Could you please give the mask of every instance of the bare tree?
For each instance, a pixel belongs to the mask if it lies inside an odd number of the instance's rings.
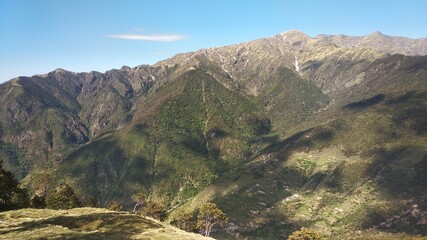
[[[143,205],[145,202],[146,198],[144,193],[137,193],[132,196],[132,199],[135,203],[134,207],[132,212],[135,213],[136,213],[136,210],[139,205]]]
[[[210,234],[214,226],[222,225],[228,222],[228,218],[215,204],[211,202],[207,202],[206,204],[202,206],[198,215],[197,226],[198,228],[202,230],[202,234],[204,234],[204,236],[209,237]]]

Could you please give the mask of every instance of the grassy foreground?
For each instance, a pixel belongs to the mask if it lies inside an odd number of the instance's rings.
[[[160,222],[153,219],[143,217],[125,212],[116,212],[98,208],[74,208],[76,209],[64,210],[30,209],[23,209],[4,212],[0,213],[0,239],[148,239],[184,239],[210,239],[194,233],[189,233],[169,225]]]

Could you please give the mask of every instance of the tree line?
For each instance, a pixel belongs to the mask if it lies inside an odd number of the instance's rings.
[[[3,162],[0,158],[0,211],[4,211],[29,207],[36,208],[64,209],[68,209],[82,206],[81,202],[72,188],[66,183],[62,184],[52,191],[46,196],[45,190],[40,194],[34,194],[30,199],[27,189],[20,187],[19,181],[15,177],[12,172],[8,171],[3,168]]]

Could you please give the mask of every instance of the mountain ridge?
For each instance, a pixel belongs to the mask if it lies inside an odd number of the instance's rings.
[[[385,57],[385,53],[394,53],[394,48],[384,52],[375,51],[376,45],[356,48],[338,47],[326,39],[320,39],[312,38],[299,31],[289,31],[267,38],[263,38],[241,44],[236,44],[224,47],[220,47],[204,49],[195,52],[179,54],[169,59],[156,63],[155,66],[172,66],[176,63],[186,63],[185,68],[189,68],[197,64],[197,58],[207,57],[211,61],[217,62],[230,77],[235,79],[239,84],[242,78],[247,78],[247,75],[254,75],[260,77],[263,81],[271,72],[260,67],[256,61],[257,57],[263,59],[261,65],[269,65],[273,68],[286,67],[305,78],[312,79],[313,71],[320,66],[320,71],[326,72],[322,74],[315,73],[323,78],[336,79],[336,82],[340,82],[344,83],[343,85],[360,82],[363,77],[361,74],[366,70],[367,65],[375,59]],[[337,64],[334,62],[330,63],[329,58],[347,59],[359,62],[353,68],[343,72],[336,76],[331,76],[328,64]],[[245,85],[247,94],[257,95],[262,87],[258,82],[247,82],[245,81],[240,84]],[[314,81],[318,81],[317,86],[322,88],[325,80],[315,77]],[[242,73],[247,67],[249,70],[260,69],[258,72],[248,74]],[[427,41],[424,39],[418,43],[425,49],[427,45]],[[348,74],[359,76],[349,81]],[[336,90],[323,88],[324,91],[332,92]],[[388,46],[388,42],[383,45]],[[345,86],[340,86],[340,88],[345,88]],[[353,71],[357,71],[356,75]]]
[[[361,36],[355,36],[339,34],[319,34],[314,37],[307,35],[302,31],[294,29],[277,34],[268,37],[260,38],[261,39],[265,39],[274,38],[281,35],[298,34],[308,38],[316,39],[317,38],[325,39],[342,38],[359,39],[375,37],[396,38],[400,40],[408,40],[412,42],[418,42],[414,45],[425,45],[427,41],[427,37],[413,38],[407,37],[386,35],[379,31],[374,32],[367,35]],[[402,52],[399,54],[408,55],[427,55],[427,51],[424,46],[421,51],[417,50],[418,46],[412,46],[414,49],[408,52]],[[199,51],[221,48],[236,45],[245,44],[258,40],[253,40],[242,43],[238,43],[225,46],[220,46],[200,49],[188,53],[193,53]],[[72,73],[91,73],[89,72],[76,72],[60,68],[58,68],[48,73],[60,71],[64,71]],[[186,53],[179,53],[171,57],[157,62],[151,65],[158,65],[168,59],[176,57],[177,55],[188,54]],[[113,68],[103,73],[105,73],[112,70],[121,70],[125,69],[130,70],[132,67],[126,66],[125,65],[118,69]],[[43,77],[47,75],[44,73],[32,75]],[[135,68],[146,66],[151,66],[147,64],[143,64],[134,67]],[[23,77],[29,77],[27,76],[18,76],[7,81],[11,81],[16,78]],[[387,52],[391,54],[399,53],[400,52]],[[102,73],[98,71],[94,70],[90,72],[95,72]]]

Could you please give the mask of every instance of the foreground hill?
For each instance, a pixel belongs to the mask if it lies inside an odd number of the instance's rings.
[[[187,240],[206,239],[210,239],[197,234],[189,233],[163,223],[137,215],[124,212],[115,212],[104,209],[92,208],[77,208],[79,209],[58,210],[24,209],[0,213],[0,239],[149,239],[156,240],[179,239]]]

